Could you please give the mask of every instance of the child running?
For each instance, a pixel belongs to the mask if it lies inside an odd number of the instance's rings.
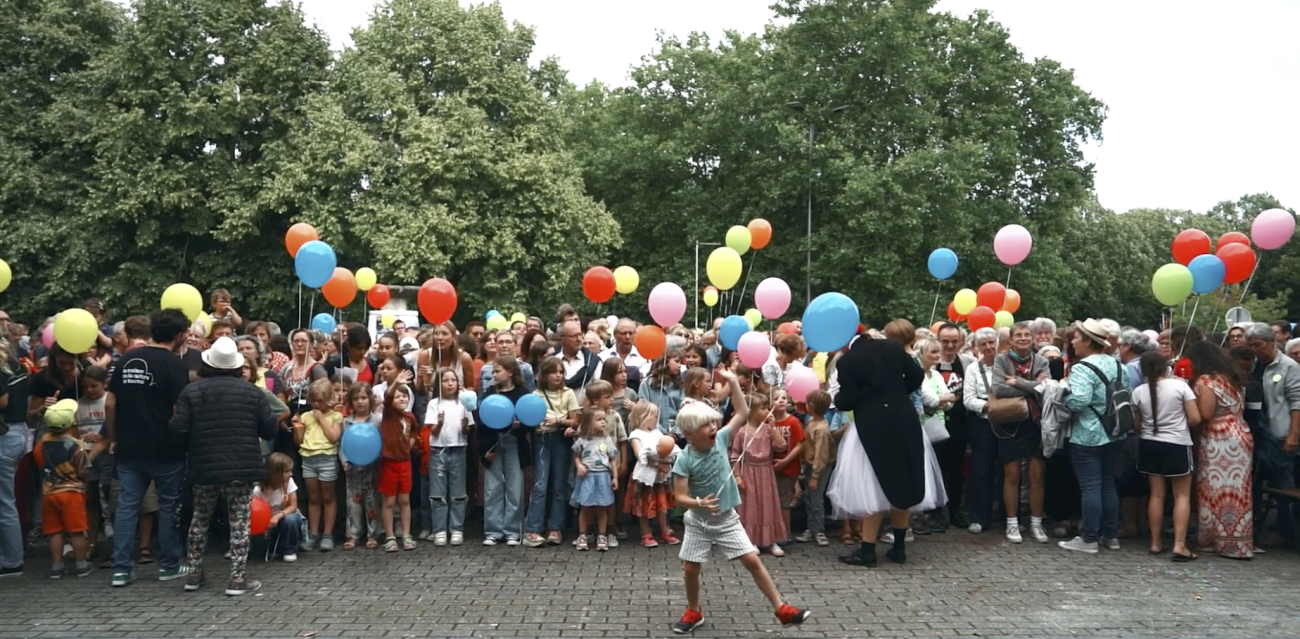
[[[675,506],[671,484],[671,464],[676,458],[678,451],[672,437],[662,435],[658,428],[658,407],[650,402],[641,399],[634,406],[629,417],[629,424],[634,429],[630,435],[632,458],[637,460],[631,476],[631,487],[627,490],[624,505],[625,512],[639,518],[642,545],[647,548],[653,548],[659,545],[651,531],[649,522],[652,517],[657,519],[661,538],[665,544],[676,545],[681,542],[673,533],[668,522],[668,514]],[[672,443],[672,453],[666,457],[658,454],[659,443],[665,439]]]
[[[742,501],[727,455],[733,433],[748,421],[749,410],[735,374],[724,370],[721,374],[728,386],[735,412],[730,422],[720,429],[721,417],[716,411],[698,402],[683,406],[675,421],[688,443],[673,466],[676,502],[689,509],[684,517],[685,529],[681,551],[688,608],[672,630],[679,635],[691,632],[704,622],[699,601],[701,565],[708,561],[713,546],[720,546],[727,559],[740,558],[759,588],[773,606],[777,617],[783,625],[802,624],[812,613],[785,603],[744,530],[735,509]]]
[[[614,504],[618,473],[617,443],[607,433],[607,412],[598,408],[590,407],[581,412],[577,438],[572,447],[577,478],[571,499],[579,506],[579,532],[576,547],[580,551],[588,550],[587,532],[594,511],[597,521],[596,548],[603,552],[609,549],[607,533],[608,521],[608,507]]]
[[[377,464],[360,465],[350,462],[340,449],[340,457],[345,473],[346,495],[346,537],[343,547],[344,551],[355,549],[362,534],[368,535],[365,546],[368,550],[379,548],[377,539],[382,528],[379,517],[379,497],[375,489],[377,469]],[[360,382],[350,386],[345,402],[349,415],[343,419],[344,432],[360,424],[370,424],[378,427],[383,419],[372,400],[372,389],[370,383]]]

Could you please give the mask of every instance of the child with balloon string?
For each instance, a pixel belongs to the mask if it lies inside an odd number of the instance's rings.
[[[773,556],[779,557],[785,554],[777,542],[789,539],[789,531],[785,526],[773,463],[775,453],[786,453],[787,443],[780,429],[776,428],[769,400],[761,394],[750,394],[747,399],[749,409],[747,423],[735,433],[729,452],[734,474],[743,497],[736,511],[749,539],[760,548],[767,548]]]
[[[618,505],[622,503],[626,487],[624,467],[630,465],[620,461],[627,458],[623,452],[629,445],[629,438],[625,423],[619,412],[614,409],[613,386],[606,381],[596,380],[585,387],[586,405],[605,413],[607,423],[606,434],[615,441],[616,455],[620,460],[613,476],[618,480],[614,488],[615,500],[605,508],[608,521],[613,525],[614,532],[608,539],[609,547],[613,548],[617,547],[619,538],[626,539],[627,536],[618,513]]]
[[[411,453],[418,423],[409,408],[413,395],[412,390],[404,383],[394,383],[385,392],[383,406],[383,416],[380,424],[381,452],[377,490],[382,496],[381,518],[383,523],[386,537],[384,548],[386,552],[397,552],[399,544],[394,532],[393,511],[394,503],[400,507],[402,548],[409,551],[416,548],[416,541],[411,535],[411,515],[410,494],[412,486]]]
[[[373,410],[376,406],[372,397],[372,389],[369,384],[362,382],[352,385],[347,394],[345,402],[347,416],[343,418],[344,440],[339,455],[344,468],[346,489],[346,517],[344,550],[354,550],[363,532],[367,536],[365,548],[375,550],[378,546],[377,539],[382,528],[379,517],[379,499],[375,485],[378,466],[373,459],[363,464],[348,458],[347,452],[348,444],[347,433],[363,423],[378,428],[382,420],[382,412]]]
[[[343,415],[334,409],[334,386],[329,380],[317,380],[308,387],[308,397],[311,410],[295,417],[293,423],[294,441],[299,447],[309,502],[308,515],[309,523],[305,547],[311,547],[314,540],[319,539],[320,550],[333,550],[333,528],[337,517],[335,487],[338,475],[338,443],[342,436]],[[314,535],[319,530],[319,537]]]
[[[547,403],[547,416],[534,432],[534,482],[528,506],[524,544],[530,547],[539,547],[544,544],[555,545],[562,543],[562,528],[569,497],[569,475],[573,468],[570,438],[576,434],[577,418],[579,407],[575,392],[565,385],[564,366],[559,357],[545,359],[541,367],[537,393]],[[543,523],[548,523],[546,537],[542,536]],[[548,503],[550,508],[549,517],[547,511]]]
[[[484,545],[493,546],[503,542],[510,546],[518,546],[521,535],[524,471],[532,462],[531,446],[525,431],[510,407],[518,404],[523,397],[530,394],[524,384],[524,378],[519,361],[511,356],[500,356],[494,362],[491,374],[493,383],[480,403],[476,421],[479,425],[476,435],[484,477]],[[500,395],[505,401],[505,410],[498,412],[496,402],[490,398]]]

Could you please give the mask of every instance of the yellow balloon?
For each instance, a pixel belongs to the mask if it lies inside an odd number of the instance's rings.
[[[703,300],[706,306],[711,308],[717,305],[719,301],[719,292],[715,289],[706,289],[703,293]]]
[[[377,284],[377,275],[374,270],[368,267],[363,267],[355,272],[355,278],[358,289],[363,292],[367,292]]]
[[[381,326],[386,329],[390,329],[394,324],[396,319],[394,315],[390,313],[385,313],[381,315]]]
[[[523,312],[517,312],[511,315],[510,324],[519,323],[526,323],[528,318]]]
[[[752,241],[752,235],[747,227],[738,225],[730,228],[727,232],[725,238],[725,242],[726,246],[734,250],[738,255],[742,255],[750,248]]]
[[[975,291],[968,288],[959,290],[955,295],[953,301],[953,305],[958,314],[963,315],[967,315],[977,307],[977,295]]]
[[[1014,315],[1008,311],[1000,310],[995,313],[995,328],[1008,328],[1015,324]]]
[[[636,291],[639,284],[639,274],[633,267],[627,266],[619,266],[613,271],[616,287],[616,291],[620,294],[630,294]]]
[[[5,291],[10,286],[12,279],[12,273],[10,267],[4,260],[0,260],[0,292]]]
[[[212,333],[214,320],[205,312],[200,312],[200,316],[194,321],[194,325],[202,324],[204,329],[205,337],[210,337]]]
[[[507,329],[509,325],[509,322],[504,315],[497,314],[486,320],[486,328],[489,330],[499,331]]]
[[[719,247],[710,254],[706,266],[707,274],[711,283],[720,290],[731,290],[739,281],[742,273],[743,265],[739,253],[730,247]]]
[[[198,319],[203,307],[203,298],[196,288],[188,284],[178,283],[170,286],[166,289],[161,298],[160,309],[177,309],[183,312],[191,322]]]
[[[762,313],[753,307],[745,312],[744,317],[748,322],[752,330],[753,329],[757,329],[762,320]]]
[[[99,333],[99,328],[94,316],[84,309],[70,309],[59,314],[56,318],[54,324],[54,334],[56,343],[66,352],[74,354],[80,354],[89,351],[96,343]]]

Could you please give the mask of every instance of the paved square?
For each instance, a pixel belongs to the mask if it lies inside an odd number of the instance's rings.
[[[479,546],[471,536],[465,546],[438,548],[423,542],[415,552],[391,554],[364,550],[302,553],[297,564],[250,562],[249,574],[265,582],[257,596],[227,597],[223,593],[227,563],[216,553],[205,562],[210,583],[197,593],[182,592],[182,581],[156,582],[157,564],[141,567],[139,581],[125,588],[111,589],[106,569],[84,578],[47,579],[48,559],[30,557],[25,577],[0,581],[0,637],[362,637],[385,636],[408,637],[664,637],[686,605],[675,548],[645,549],[631,541],[607,553],[578,553],[569,546],[535,549]],[[1143,541],[1128,540],[1122,552],[1087,556],[1065,553],[1052,544],[1009,545],[995,532],[976,536],[954,532],[919,539],[908,547],[909,564],[867,570],[838,564],[835,559],[846,547],[797,544],[785,558],[763,558],[786,598],[815,612],[804,627],[782,630],[740,563],[710,563],[703,579],[705,622],[696,637],[792,637],[1077,635],[1222,636],[1300,635],[1300,557],[1278,550],[1247,563],[1209,557],[1185,565],[1147,555]]]

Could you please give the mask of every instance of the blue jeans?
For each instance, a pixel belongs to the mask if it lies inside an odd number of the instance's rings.
[[[1082,520],[1080,535],[1085,542],[1094,543],[1102,537],[1117,539],[1120,502],[1115,483],[1115,472],[1117,456],[1123,440],[1095,447],[1070,444],[1070,457],[1080,489]]]
[[[527,512],[526,530],[530,533],[543,533],[543,518],[547,519],[548,524],[545,530],[559,530],[563,528],[570,493],[569,482],[573,467],[572,440],[566,437],[559,431],[534,435],[535,454],[533,467],[534,481]],[[549,518],[545,518],[548,500],[550,504]]]
[[[514,436],[508,433],[503,433],[492,451],[496,457],[484,470],[484,525],[485,537],[500,540],[508,536],[517,538],[521,536],[520,506],[523,492],[523,471],[519,462],[518,444]]]
[[[971,488],[968,498],[968,514],[971,522],[976,523],[987,530],[991,524],[990,519],[995,495],[1000,495],[1003,483],[1002,474],[1003,470],[998,457],[997,437],[993,432],[988,421],[973,414],[968,414],[968,432],[971,451]]]
[[[25,453],[24,425],[11,426],[7,434],[0,436],[0,567],[11,568],[22,566],[24,559],[24,551],[21,527],[15,492],[15,481],[17,465]]]
[[[431,448],[428,474],[430,482],[429,502],[432,510],[432,532],[463,531],[467,501],[466,488],[466,449],[463,445],[454,447]]]
[[[151,480],[154,484],[159,504],[158,520],[160,553],[159,564],[162,569],[174,569],[179,566],[182,552],[182,540],[175,527],[178,502],[184,479],[185,461],[159,462],[142,462],[118,458],[116,471],[121,489],[119,495],[114,521],[113,572],[131,572],[134,567],[134,553],[142,499]]]
[[[295,511],[284,516],[269,533],[267,541],[267,553],[268,559],[276,555],[284,555],[297,554],[303,522],[303,517],[299,511]]]

